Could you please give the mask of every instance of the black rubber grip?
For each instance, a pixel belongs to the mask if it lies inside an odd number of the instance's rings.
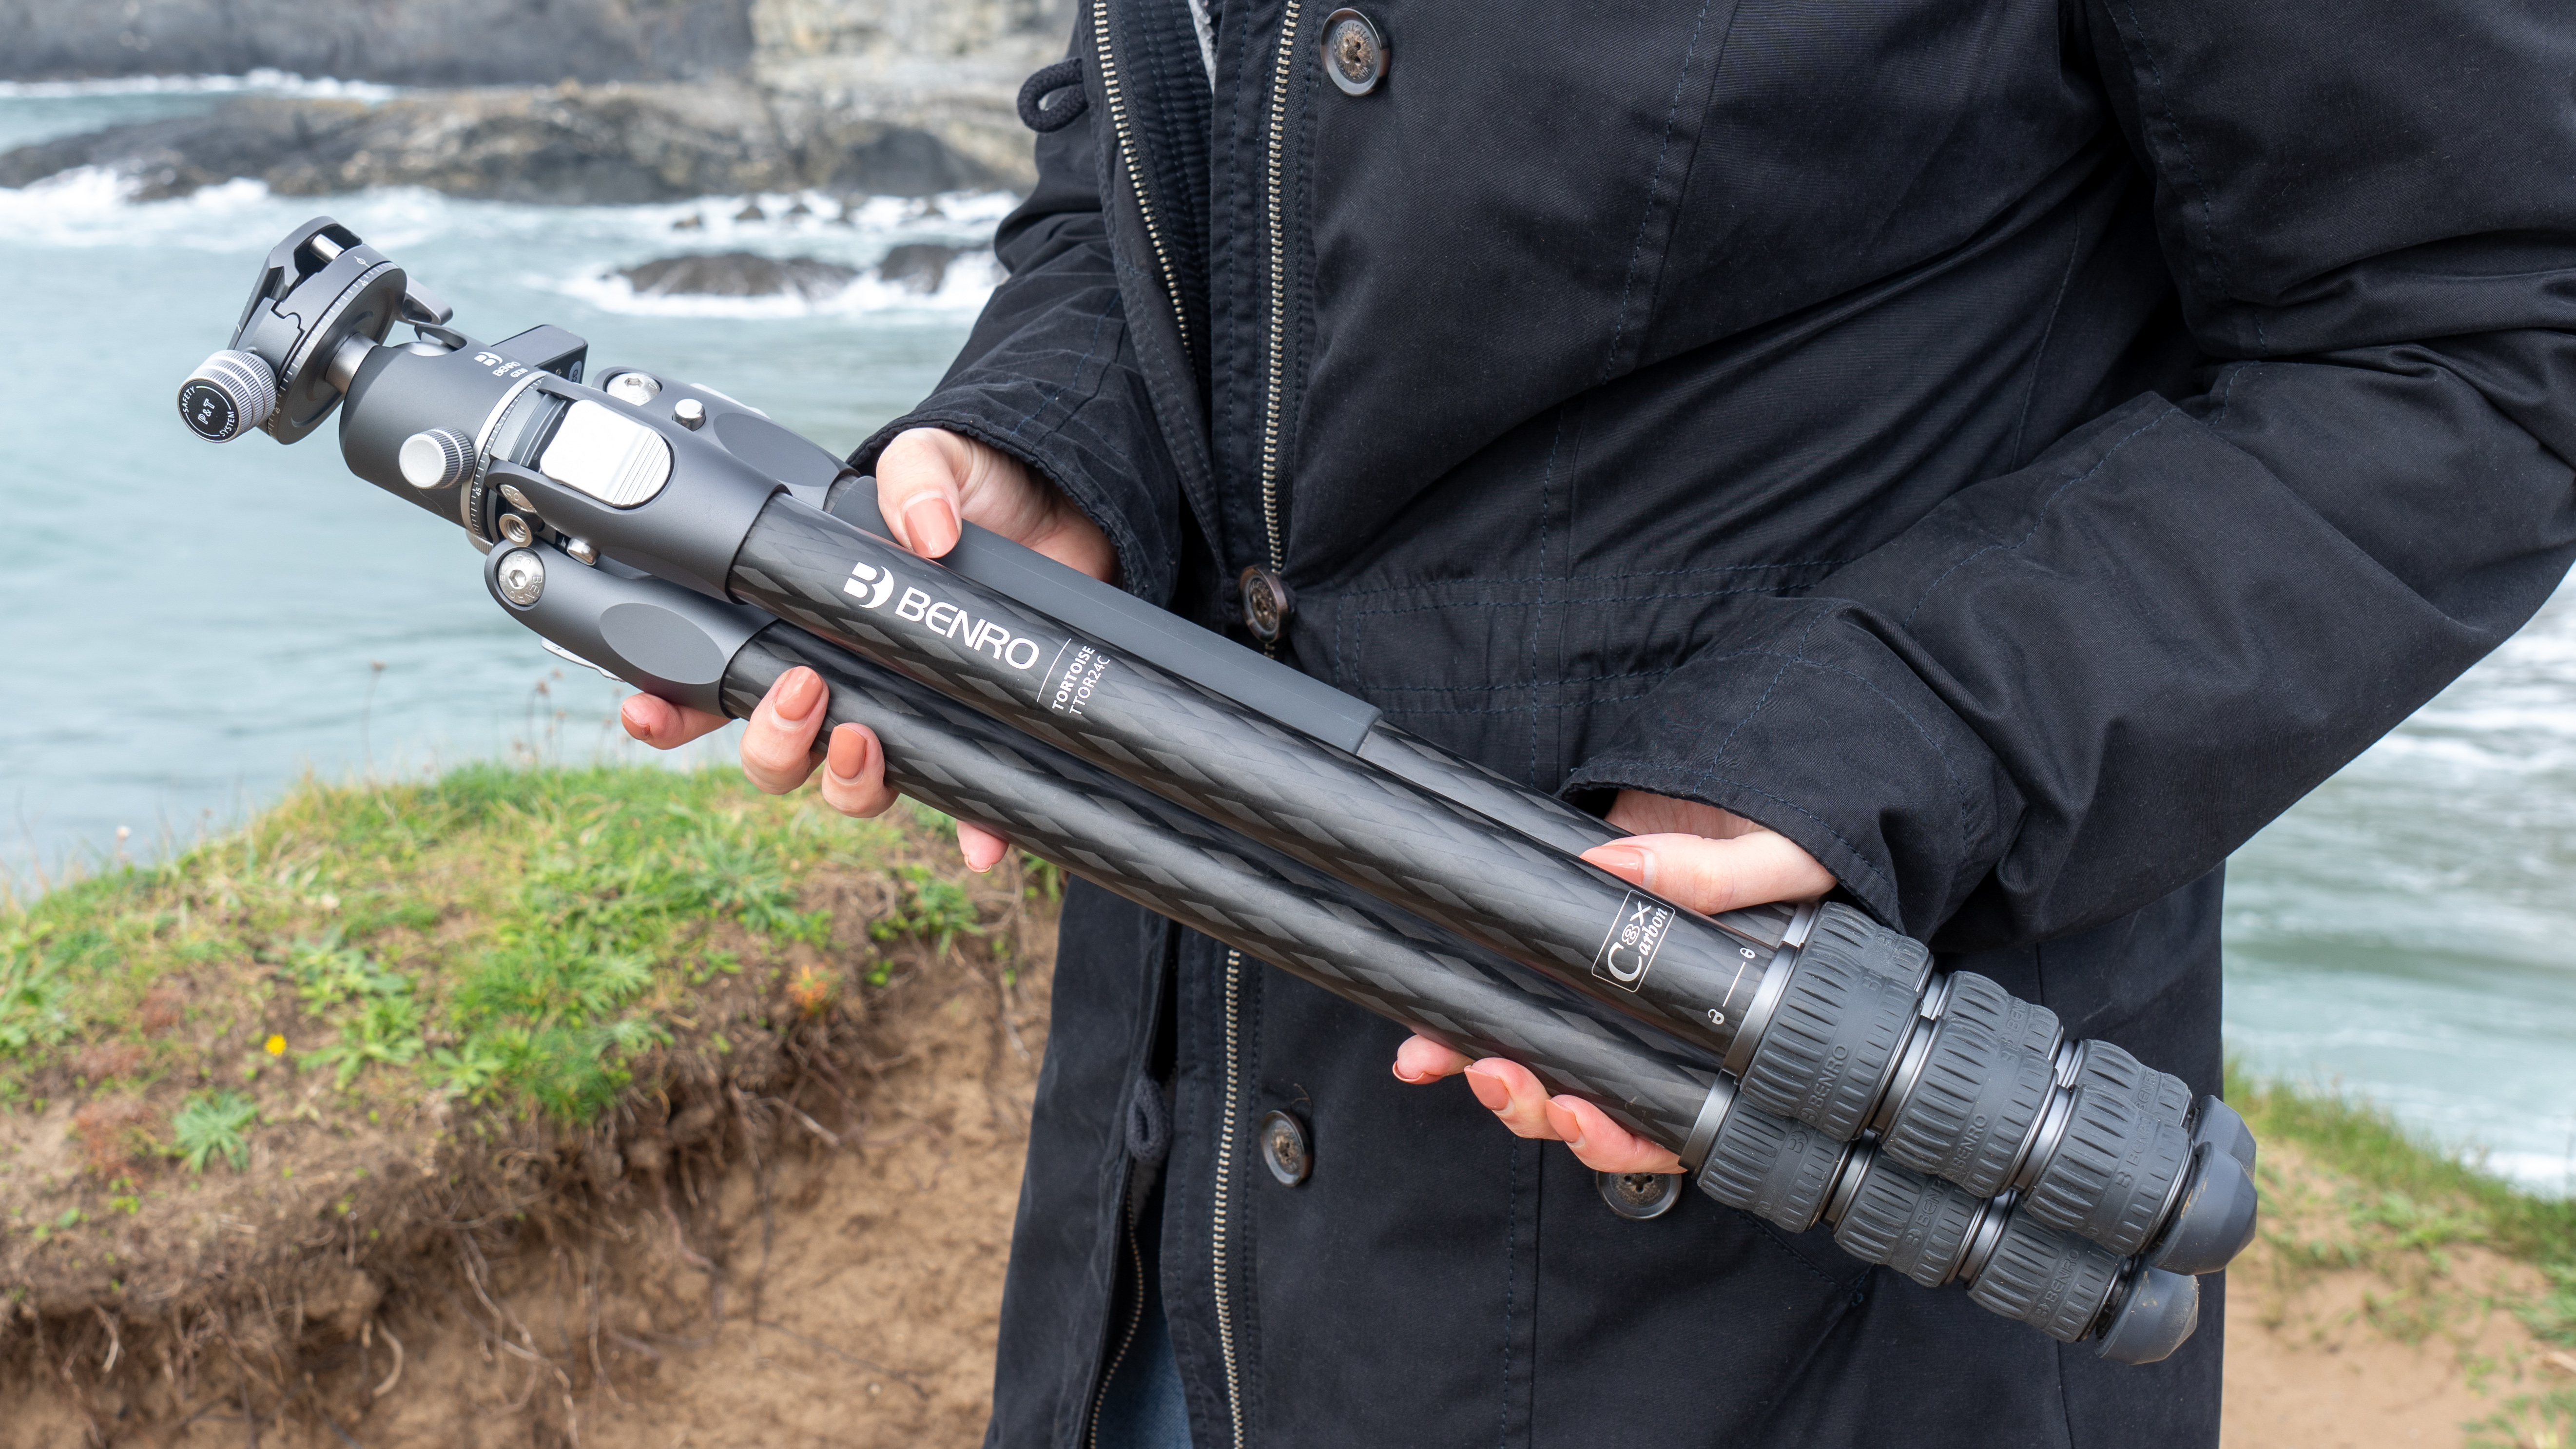
[[[1974,1018],[1945,1015],[1936,1025],[1921,1070],[1885,1134],[1881,1151],[1909,1167],[1944,1178],[1983,1199],[2004,1190],[2023,1144],[2052,1096],[2055,1078],[2048,1058],[2006,1045]]]
[[[1924,1287],[1937,1287],[1951,1279],[1965,1250],[1967,1237],[1985,1204],[1983,1199],[1956,1186],[1915,1173],[1882,1155],[1872,1163],[1833,1233],[1838,1245],[1865,1261],[1883,1264]]]
[[[1917,992],[1911,983],[1873,968],[1891,953],[1874,947],[1885,940],[1907,940],[1869,927],[1870,937],[1848,929],[1856,913],[1838,905],[1827,907],[1803,951],[1740,1082],[1743,1098],[1763,1110],[1813,1126],[1843,1141],[1857,1136],[1875,1104],[1889,1066],[1916,1019]]]
[[[2162,1098],[2112,1061],[2098,1073],[2094,1063],[2107,1055],[2088,1043],[2087,1060],[2077,1079],[2064,1133],[2025,1197],[2022,1210],[2036,1221],[2073,1232],[2121,1256],[2137,1253],[2156,1237],[2165,1203],[2190,1160],[2190,1144],[2180,1122],[2156,1115]]]
[[[1999,1243],[1970,1286],[1971,1299],[1995,1313],[2033,1326],[2062,1342],[2077,1342],[2087,1335],[2098,1319],[2120,1277],[2120,1257],[2031,1219],[2026,1212],[2016,1211],[2006,1225]]]
[[[1849,1145],[1810,1127],[1752,1109],[1739,1096],[1724,1118],[1697,1180],[1702,1190],[1720,1202],[1797,1232],[1812,1227],[1822,1212]]]
[[[1972,972],[1953,972],[1950,976],[1950,993],[1943,1011],[1944,1020],[1968,1020],[1981,1026],[1998,1040],[2043,1058],[2053,1058],[2063,1040],[2062,1025],[2049,1008],[2014,997],[1993,980]]]
[[[1822,952],[1853,967],[1899,982],[1918,997],[1928,983],[1932,965],[1929,948],[1921,942],[1881,927],[1856,908],[1837,902],[1822,907],[1804,949],[1807,954]]]

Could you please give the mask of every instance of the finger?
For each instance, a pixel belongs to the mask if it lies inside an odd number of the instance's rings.
[[[741,744],[741,759],[745,773],[759,789],[772,794],[787,794],[802,785],[815,771],[814,743],[824,712],[825,685],[816,671],[800,665],[779,676],[749,719]]]
[[[920,428],[901,433],[878,459],[879,507],[897,540],[924,557],[942,557],[954,546],[964,522],[972,522],[1099,580],[1113,581],[1119,568],[1116,551],[1100,528],[1059,489],[1035,475],[1017,459],[986,444],[941,429]]]
[[[620,706],[620,722],[630,737],[659,749],[667,750],[689,742],[723,727],[729,721],[724,717],[671,703],[652,695],[639,693],[625,697]]]
[[[1399,1046],[1392,1072],[1399,1080],[1412,1084],[1422,1084],[1458,1074],[1466,1069],[1472,1060],[1464,1054],[1417,1035],[1409,1038]]]
[[[1554,1140],[1557,1135],[1547,1117],[1548,1093],[1527,1068],[1503,1058],[1486,1058],[1465,1067],[1464,1075],[1477,1100],[1495,1114],[1511,1132],[1524,1138]]]
[[[1834,888],[1836,879],[1805,850],[1773,831],[1758,829],[1731,839],[1713,840],[1694,835],[1670,834],[1637,836],[1593,848],[1582,855],[1585,860],[1687,908],[1707,914],[1772,902],[1810,899]]]
[[[843,815],[872,818],[892,806],[897,794],[884,781],[884,756],[880,742],[866,726],[844,723],[831,732],[820,777],[820,793],[825,802]]]
[[[990,871],[1011,848],[1008,838],[968,822],[958,821],[957,828],[959,846],[969,868],[978,874]]]
[[[1567,1142],[1580,1162],[1596,1171],[1620,1173],[1667,1173],[1683,1170],[1674,1153],[1634,1134],[1614,1121],[1599,1106],[1573,1095],[1559,1095],[1545,1105],[1553,1135]]]
[[[952,550],[961,534],[962,488],[973,461],[966,440],[937,429],[910,429],[899,435],[880,455],[876,468],[879,510],[896,541],[922,557],[938,558]]]

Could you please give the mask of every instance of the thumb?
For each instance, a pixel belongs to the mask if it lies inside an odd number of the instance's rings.
[[[962,490],[973,463],[967,441],[943,430],[923,428],[900,433],[883,451],[876,463],[879,509],[894,540],[924,558],[938,558],[951,551],[959,540]]]

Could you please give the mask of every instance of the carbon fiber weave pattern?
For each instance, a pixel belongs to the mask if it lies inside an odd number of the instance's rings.
[[[1271,848],[1722,1056],[1759,985],[1769,952],[1373,765],[1320,745],[1140,660],[1107,650],[983,587],[791,499],[773,499],[741,546],[728,582],[735,595],[871,661],[892,668],[1209,819],[1225,822]],[[1600,975],[1596,965],[1624,930],[1638,938]]]
[[[1671,1148],[1681,1147],[1718,1077],[1715,1067],[1526,969],[1462,942],[1450,941],[1385,904],[1309,870],[914,683],[876,671],[861,672],[828,646],[773,625],[738,653],[723,682],[727,713],[747,715],[777,676],[797,663],[815,668],[830,685],[827,723],[859,722],[879,734],[894,788],[961,818],[987,825],[1078,875],[1387,1018],[1474,1056],[1502,1055],[1530,1067],[1552,1091],[1582,1095],[1640,1134]]]

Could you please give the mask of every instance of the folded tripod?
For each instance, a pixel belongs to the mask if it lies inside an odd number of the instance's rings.
[[[786,668],[813,666],[830,685],[826,724],[867,724],[884,743],[889,784],[1246,953],[1468,1054],[1508,1056],[1674,1152],[1709,1196],[1799,1232],[1827,1221],[1844,1249],[1929,1286],[1961,1282],[1981,1305],[2126,1363],[2164,1358],[2196,1326],[2196,1275],[2224,1267],[2254,1231],[2253,1140],[2236,1114],[2102,1040],[2066,1042],[2053,1014],[1970,972],[1936,973],[1925,948],[1839,902],[1763,907],[1704,918],[1576,858],[1616,834],[1595,819],[1389,726],[1373,707],[973,526],[944,561],[925,561],[887,540],[871,480],[723,393],[632,370],[583,385],[586,343],[550,326],[485,345],[448,328],[448,311],[344,227],[317,218],[274,249],[230,342],[181,387],[182,418],[216,442],[258,427],[285,443],[310,434],[342,401],[341,443],[352,472],[463,527],[481,549],[492,597],[560,652],[673,702],[745,716]],[[397,319],[419,340],[385,344]]]

